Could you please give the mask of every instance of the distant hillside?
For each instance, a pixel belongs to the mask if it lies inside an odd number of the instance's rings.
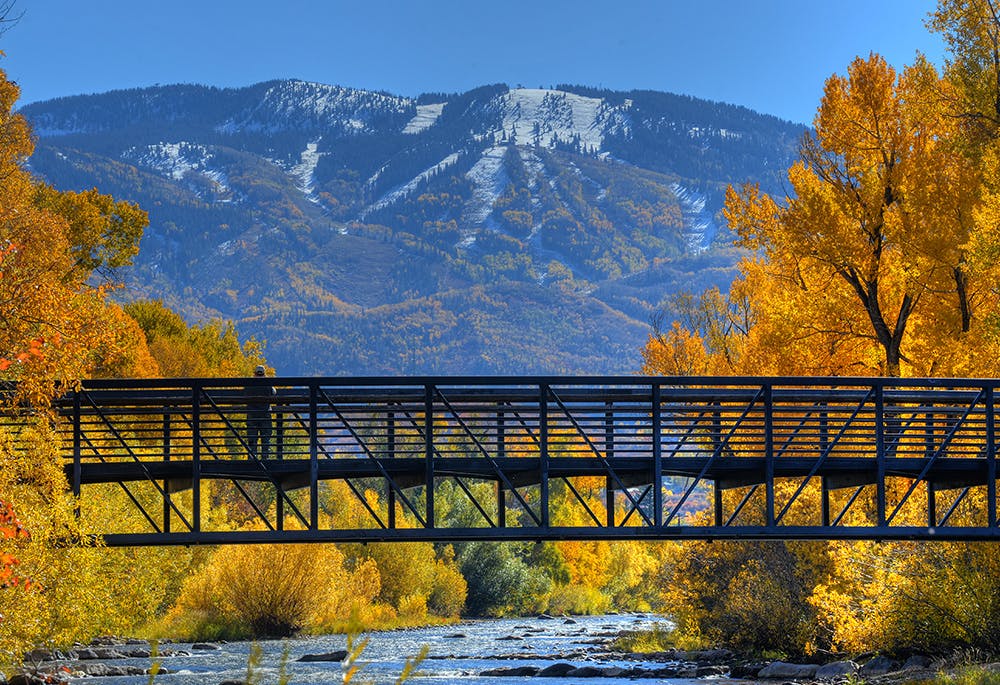
[[[127,275],[129,297],[159,297],[192,320],[219,317],[235,320],[241,332],[268,340],[267,356],[282,374],[503,373],[629,373],[637,369],[651,311],[670,292],[730,282],[735,256],[718,218],[726,185],[754,180],[770,191],[778,190],[804,128],[733,106],[651,91],[615,92],[572,86],[536,90],[490,85],[461,94],[406,97],[298,81],[275,81],[238,89],[168,86],[58,99],[23,108],[39,140],[30,168],[62,190],[94,187],[140,204],[152,218],[135,265]]]

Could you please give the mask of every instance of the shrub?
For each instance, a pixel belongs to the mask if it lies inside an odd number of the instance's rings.
[[[812,641],[816,615],[806,599],[817,581],[808,554],[811,548],[782,543],[734,542],[683,543],[669,548],[668,563],[662,583],[663,606],[669,606],[678,629],[678,637],[699,643],[705,640],[751,651],[777,651],[783,653],[803,653]]]
[[[539,610],[539,598],[545,596],[550,590],[550,582],[542,572],[528,567],[517,553],[518,547],[503,543],[478,542],[465,545],[459,554],[459,565],[468,585],[468,595],[466,601],[466,611],[473,616],[499,616],[515,613],[525,613]]]
[[[426,599],[423,595],[417,594],[405,596],[399,600],[398,615],[401,622],[408,625],[421,623],[426,621],[428,612]]]
[[[197,638],[280,637],[315,628],[320,622],[345,604],[345,588],[349,591],[351,576],[343,567],[344,556],[332,545],[283,545],[231,545],[218,549],[207,564],[184,584],[179,600],[171,613],[174,626],[194,631],[188,636]]]
[[[651,653],[669,650],[675,646],[673,631],[659,626],[654,626],[651,630],[631,631],[627,632],[615,640],[613,644],[614,649],[632,653]]]
[[[374,543],[364,548],[366,554],[377,563],[381,580],[379,599],[398,608],[401,600],[408,595],[420,594],[426,597],[432,592],[435,576],[435,552],[432,544],[419,542]]]
[[[583,615],[604,614],[612,608],[610,599],[598,589],[580,585],[568,584],[556,586],[550,594],[548,612],[555,614],[570,614]]]
[[[430,595],[427,599],[427,608],[436,615],[443,617],[454,617],[460,615],[465,606],[468,588],[465,580],[453,559],[453,555],[449,555],[444,559],[439,559],[436,564],[433,585]]]

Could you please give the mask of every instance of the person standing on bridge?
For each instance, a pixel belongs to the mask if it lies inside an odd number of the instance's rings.
[[[246,386],[247,406],[246,426],[247,430],[247,439],[250,456],[266,459],[269,455],[272,432],[271,404],[276,393],[274,386],[254,384]],[[264,365],[258,365],[254,371],[254,378],[263,378],[267,375]]]

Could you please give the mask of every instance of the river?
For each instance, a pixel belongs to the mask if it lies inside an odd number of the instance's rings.
[[[664,619],[646,615],[617,615],[611,616],[560,618],[527,618],[469,621],[449,626],[369,633],[370,641],[362,657],[365,666],[354,682],[373,682],[379,685],[395,683],[408,657],[418,655],[423,645],[429,646],[429,657],[420,665],[419,674],[406,681],[415,685],[456,685],[474,677],[477,685],[522,685],[529,677],[478,677],[480,672],[493,668],[531,665],[543,667],[555,663],[553,655],[561,655],[559,660],[581,666],[590,665],[631,667],[645,662],[595,658],[601,650],[597,643],[622,631],[668,625]],[[339,683],[344,680],[340,662],[296,662],[303,655],[330,652],[346,648],[346,636],[335,635],[259,642],[264,652],[259,682],[265,685],[276,683],[282,653],[288,649],[287,672],[291,683]],[[192,651],[189,644],[169,644],[163,648],[190,651],[191,655],[161,658],[161,664],[172,673],[156,676],[156,682],[166,685],[219,685],[223,680],[245,680],[251,642],[223,643],[218,651]],[[147,676],[74,678],[76,685],[138,685],[148,682]],[[627,679],[587,678],[594,685],[622,685]],[[555,685],[576,681],[570,678],[534,678],[534,682]],[[149,660],[127,659],[107,663],[148,666]],[[672,679],[672,683],[694,683],[692,679]],[[665,665],[649,663],[651,668]]]

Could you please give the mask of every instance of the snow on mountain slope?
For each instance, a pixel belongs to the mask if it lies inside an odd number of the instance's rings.
[[[444,109],[446,102],[426,105],[416,105],[417,113],[407,124],[401,133],[408,134],[414,134],[422,132],[434,124],[441,115]]]
[[[315,141],[308,143],[305,149],[300,153],[300,163],[292,167],[289,172],[291,175],[299,181],[298,186],[301,191],[312,202],[317,203],[318,199],[313,195],[314,185],[314,173],[321,155],[317,150],[319,139]]]
[[[467,205],[463,217],[464,223],[470,226],[477,226],[485,222],[492,210],[495,202],[507,185],[508,180],[503,168],[503,159],[507,148],[502,146],[496,146],[485,151],[482,156],[465,175],[474,182],[473,198]]]
[[[501,110],[503,114],[501,135],[513,136],[519,144],[537,144],[551,148],[557,140],[569,141],[578,135],[584,145],[599,148],[603,140],[603,134],[598,123],[598,114],[604,102],[599,99],[585,97],[565,92],[545,89],[513,89],[502,97]]]
[[[525,166],[529,176],[528,186],[533,192],[536,191],[539,179],[544,179],[544,171],[545,167],[544,163],[536,152],[529,148],[517,149],[518,155]],[[538,199],[534,198],[534,203],[537,204]],[[549,180],[550,185],[552,180]]]
[[[652,91],[616,92],[584,85],[532,90],[491,83],[462,93],[413,98],[301,81],[272,81],[236,89],[172,85],[31,104],[22,110],[40,136],[31,169],[60,189],[99,188],[150,210],[150,224],[129,279],[138,297],[159,297],[191,320],[233,319],[245,334],[269,340],[268,361],[286,373],[622,373],[642,362],[630,361],[649,334],[640,324],[672,290],[726,285],[733,257],[720,243],[714,222],[726,185],[758,180],[766,192],[778,191],[804,129],[728,105]]]
[[[156,170],[175,180],[181,180],[187,172],[202,169],[209,158],[208,150],[202,145],[183,142],[177,143],[161,143],[143,148],[132,148],[121,156],[126,160],[135,162]]]
[[[710,211],[706,211],[706,200],[705,196],[678,183],[674,183],[670,186],[679,202],[685,226],[684,236],[689,248],[695,254],[702,252],[707,248],[717,231],[717,227]]]
[[[214,156],[205,146],[184,141],[175,143],[160,143],[140,148],[135,146],[122,154],[122,160],[152,169],[173,180],[179,181],[187,179],[194,173],[207,181],[216,201],[232,201],[232,194],[225,172],[210,166]]]
[[[405,184],[392,190],[362,212],[359,218],[363,218],[374,212],[386,207],[407,196],[417,188],[421,182],[453,165],[459,159],[459,153],[451,153],[435,165],[426,169]]]
[[[301,81],[290,80],[280,82],[268,88],[256,106],[228,119],[217,128],[222,132],[257,131],[269,132],[320,127],[358,132],[370,130],[374,120],[383,115],[402,115],[414,109],[413,101],[408,98],[369,91]]]

